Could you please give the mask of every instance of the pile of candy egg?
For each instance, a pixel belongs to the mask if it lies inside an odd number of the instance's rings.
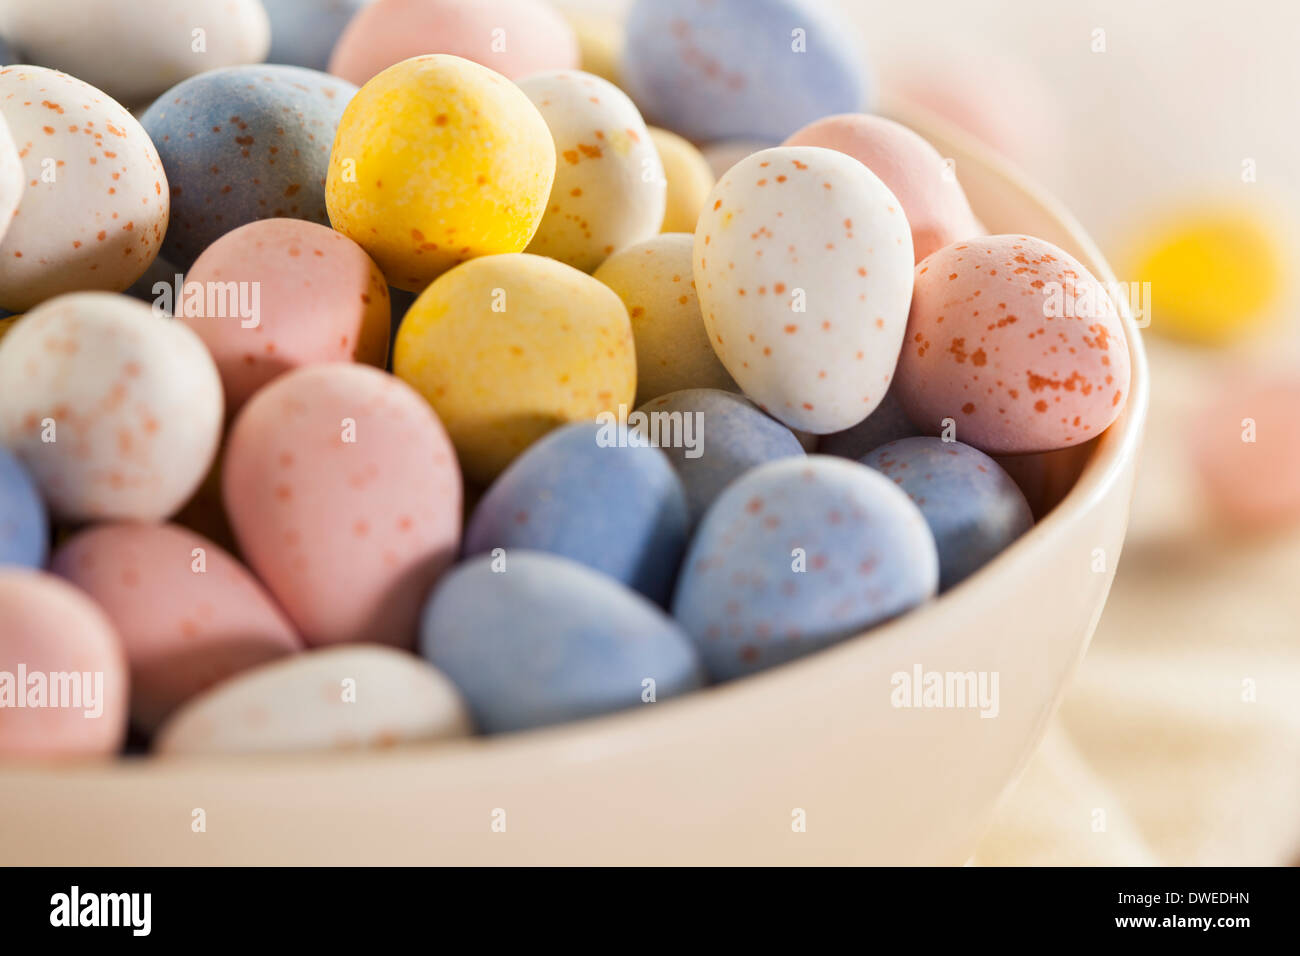
[[[864,69],[844,27],[807,0],[638,0],[620,54],[606,31],[575,27],[540,0],[134,0],[14,0],[4,16],[0,73],[0,308],[6,309],[0,359],[0,755],[71,758],[135,750],[179,754],[360,748],[527,729],[654,703],[768,668],[870,630],[961,583],[1033,525],[1024,493],[992,456],[1045,453],[1095,439],[1120,415],[1130,382],[1125,332],[1106,290],[1069,254],[1035,237],[985,234],[944,158],[913,131],[869,113]],[[1092,308],[1066,316],[1049,304],[1062,291]],[[103,28],[76,40],[51,23],[90,21]],[[716,182],[708,160],[732,154]]]

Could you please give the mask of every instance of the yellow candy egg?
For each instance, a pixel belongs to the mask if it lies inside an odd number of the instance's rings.
[[[1246,207],[1224,205],[1188,209],[1174,213],[1149,232],[1138,245],[1132,261],[1137,280],[1150,284],[1151,331],[1167,336],[1212,345],[1226,344],[1248,335],[1265,323],[1280,296],[1284,279],[1283,253],[1273,227],[1259,214]]]
[[[700,151],[690,142],[674,133],[655,127],[649,127],[650,137],[661,158],[667,183],[667,203],[661,233],[693,232],[700,212],[716,182],[711,166]]]
[[[394,372],[428,399],[451,436],[467,479],[486,484],[533,442],[555,427],[574,421],[593,420],[602,412],[617,412],[619,404],[631,406],[636,393],[636,359],[628,313],[618,296],[598,280],[559,262],[526,253],[479,258],[452,269],[429,286],[406,315],[395,342]]]
[[[637,404],[641,405],[664,394],[684,389],[705,388],[739,390],[712,348],[702,316],[693,278],[693,236],[688,233],[662,234],[620,250],[605,260],[593,276],[617,293],[628,309],[635,341],[638,383]]]
[[[417,292],[450,268],[475,257],[523,250],[532,238],[545,211],[555,173],[556,153],[550,131],[536,108],[515,84],[484,66],[450,55],[427,55],[406,60],[388,68],[365,84],[345,109],[334,143],[326,184],[327,207],[332,226],[361,245],[380,266],[391,286]]]
[[[624,33],[620,24],[612,18],[595,14],[565,11],[564,15],[574,30],[579,45],[581,70],[599,76],[616,85],[620,85],[620,64],[624,42]]]

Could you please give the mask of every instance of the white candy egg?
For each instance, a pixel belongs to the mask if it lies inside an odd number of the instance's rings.
[[[79,293],[59,297],[29,312],[0,342],[0,442],[23,461],[55,515],[71,520],[154,520],[168,517],[185,503],[207,472],[217,450],[223,414],[222,390],[215,364],[198,336],[181,322],[156,315],[147,303],[107,293]]]
[[[155,259],[168,224],[170,198],[167,180],[158,154],[145,131],[129,112],[106,94],[72,76],[39,67],[15,66],[0,69],[0,114],[6,120],[23,165],[25,186],[17,212],[0,244],[0,307],[18,313],[61,293],[80,290],[123,291],[142,275]]]
[[[464,736],[471,732],[471,724],[458,691],[441,672],[411,654],[381,646],[344,645],[286,657],[230,678],[189,702],[162,728],[154,748],[162,754],[230,754],[380,748],[408,742]]]
[[[705,203],[695,234],[694,279],[710,341],[720,360],[748,396],[791,428],[820,435],[842,430],[862,421],[879,404],[892,378],[906,328],[913,281],[913,250],[909,226],[899,202],[883,183],[857,160],[825,148],[779,147],[755,153],[730,168]]]
[[[542,114],[556,144],[557,170],[547,209],[527,252],[554,258],[589,273],[616,249],[658,235],[666,210],[667,184],[661,159],[634,104],[622,91],[607,81],[582,71],[565,70],[534,74],[518,82],[520,87]]]

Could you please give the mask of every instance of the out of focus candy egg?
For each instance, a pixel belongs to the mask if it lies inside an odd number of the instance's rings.
[[[200,338],[182,324],[156,315],[148,306],[130,298],[103,293],[79,293],[56,298],[27,314],[0,345],[0,440],[25,463],[55,515],[67,520],[153,520],[167,517],[181,507],[200,483],[216,452],[224,410],[219,375]]]
[[[478,258],[447,273],[425,291],[406,316],[395,340],[394,372],[429,400],[451,435],[467,478],[480,484],[491,480],[528,446],[552,429],[567,422],[588,420],[633,403],[636,387],[636,359],[627,311],[616,294],[595,279],[561,263],[527,253]]]
[[[24,569],[0,568],[0,711],[0,758],[65,758],[107,756],[119,750],[125,737],[127,718],[127,672],[119,639],[107,617],[87,596],[55,576]]]
[[[388,288],[378,267],[357,244],[325,226],[295,219],[267,219],[247,224],[221,237],[200,256],[185,278],[175,313],[201,337],[214,357],[223,382],[229,415],[233,415],[257,389],[282,373],[302,365],[355,360],[381,368],[386,364],[391,316]]]
[[[566,10],[562,13],[574,31],[579,50],[579,66],[585,72],[596,75],[617,85],[621,85],[621,60],[625,37],[621,24],[612,18],[598,14]]]
[[[701,313],[693,276],[693,237],[688,233],[660,235],[626,247],[611,255],[594,273],[594,277],[617,293],[628,310],[635,342],[637,369],[637,401],[642,403],[660,395],[686,388],[716,388],[735,391],[737,387],[711,346]]]
[[[694,648],[674,622],[650,602],[602,574],[558,556],[514,550],[501,557],[481,556],[453,570],[433,595],[423,614],[420,645],[422,654],[450,677],[465,697],[479,727],[489,733],[523,730],[659,702],[700,687],[702,674]]]
[[[275,64],[225,68],[200,74],[167,91],[144,113],[141,122],[157,147],[171,187],[172,220],[162,254],[184,271],[214,240],[246,223],[267,218],[294,218],[329,224],[325,202],[325,180],[331,146],[341,114],[356,90],[351,84],[315,71]]]
[[[35,568],[43,567],[47,555],[49,532],[46,509],[35,484],[23,465],[8,449],[0,445],[0,566],[13,565]]]
[[[362,365],[329,364],[304,367],[283,375],[254,395],[234,422],[226,448],[222,476],[226,510],[245,558],[287,613],[307,645],[366,641],[413,647],[419,605],[458,548],[461,516],[461,484],[455,456],[440,421],[416,393],[388,374]]]
[[[946,247],[919,263],[905,346],[898,362],[898,397],[909,417],[925,431],[937,435],[947,418],[955,424],[955,438],[989,453],[1039,452],[1078,444],[1100,435],[1121,412],[1129,387],[1130,365],[1125,333],[1117,309],[1105,287],[1068,253],[1040,239],[1003,235],[972,239]]]
[[[773,141],[727,140],[701,146],[701,153],[710,166],[715,178],[720,178],[741,160],[755,153],[779,144]]]
[[[414,656],[385,646],[318,649],[260,666],[223,682],[185,705],[162,729],[153,750],[162,755],[280,753],[382,749],[399,745],[465,736],[472,730],[465,708],[453,685],[439,672]]]
[[[270,63],[292,65],[323,71],[327,70],[331,53],[345,27],[360,10],[369,4],[372,0],[261,0],[269,17],[271,33],[270,50],[265,59]]]
[[[331,225],[360,244],[379,264],[391,285],[416,292],[454,265],[477,256],[523,251],[542,219],[555,175],[556,148],[543,117],[519,88],[495,72],[457,56],[433,55],[403,61],[370,80],[345,111],[330,159],[327,195]]]
[[[693,233],[700,213],[716,181],[709,163],[694,145],[674,133],[655,127],[649,127],[649,134],[661,158],[667,183],[667,195],[666,210],[660,231],[664,233],[684,232]]]
[[[123,291],[142,275],[156,257],[168,226],[169,204],[168,178],[153,142],[127,110],[95,88],[71,76],[38,67],[16,66],[0,69],[0,110],[22,158],[25,187],[17,212],[0,242],[0,307],[20,312],[61,293],[80,290]]]
[[[695,231],[694,274],[704,321],[716,354],[747,396],[790,427],[817,434],[841,431],[861,421],[877,407],[889,386],[902,342],[912,290],[912,244],[908,222],[896,197],[861,163],[837,151],[808,147],[779,147],[748,156],[725,174],[712,193]]]
[[[887,443],[918,435],[919,430],[906,415],[897,396],[897,384],[893,383],[878,407],[863,421],[844,431],[822,436],[817,442],[816,449],[819,453],[856,460]]]
[[[300,649],[300,644],[286,618],[250,573],[216,544],[173,524],[101,524],[72,538],[59,548],[52,561],[52,570],[88,594],[107,613],[124,645],[131,676],[131,714],[134,725],[150,733],[176,708],[207,687],[245,669]]]
[[[826,456],[775,460],[747,473],[725,490],[706,514],[686,555],[673,604],[673,614],[697,644],[712,677],[722,680],[748,674],[796,658],[856,634],[919,605],[937,592],[938,562],[934,540],[919,509],[893,483],[862,465]]]
[[[542,114],[552,134],[559,160],[547,210],[527,252],[548,256],[590,273],[616,249],[658,234],[664,216],[667,188],[660,157],[636,108],[621,90],[601,78],[575,70],[536,74],[519,81],[520,87]]]
[[[557,430],[538,441],[510,465],[482,498],[465,532],[464,554],[470,556],[502,549],[525,549],[557,554],[601,571],[657,602],[666,604],[687,538],[689,521],[685,491],[667,458],[658,449],[629,440],[626,430],[620,434],[617,420],[604,423],[576,423]]]

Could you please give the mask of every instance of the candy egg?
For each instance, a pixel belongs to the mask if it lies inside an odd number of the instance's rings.
[[[422,617],[420,648],[423,655],[452,679],[466,699],[479,727],[489,733],[528,729],[640,706],[694,690],[701,685],[701,671],[695,649],[674,622],[647,600],[597,572],[555,555],[513,550],[502,555],[476,557],[451,572],[431,597]]]
[[[130,671],[132,723],[146,732],[153,732],[173,710],[212,684],[261,663],[298,650],[301,645],[286,618],[251,574],[215,543],[173,524],[103,524],[74,536],[56,551],[50,569],[89,595],[106,612],[121,639]]]
[[[938,562],[934,540],[919,509],[892,482],[862,465],[826,456],[773,461],[748,473],[728,487],[705,516],[683,563],[672,612],[697,645],[712,676],[720,680],[745,675],[807,654],[868,629],[919,605],[937,592]]]
[[[143,102],[191,76],[211,69],[263,61],[270,45],[270,30],[265,10],[259,0],[131,0],[125,4],[116,0],[12,0],[5,4],[4,25],[11,39],[25,50],[29,62],[48,65],[70,73],[125,103]]]
[[[935,539],[939,557],[941,591],[949,589],[985,565],[1034,525],[1029,505],[1017,484],[992,458],[967,445],[931,437],[910,437],[884,445],[862,458],[862,463],[880,472],[904,490],[921,511]]]
[[[216,452],[224,412],[219,375],[200,339],[181,323],[161,317],[135,299],[103,293],[78,293],[56,298],[27,314],[0,344],[0,440],[24,462],[55,515],[66,520],[157,520],[178,510],[200,483]]]
[[[548,207],[527,252],[549,256],[589,273],[618,248],[656,235],[664,218],[667,188],[660,157],[635,106],[621,90],[598,77],[575,70],[536,74],[519,81],[519,87],[537,107],[552,132],[559,160]]]
[[[25,186],[18,210],[0,244],[0,307],[19,312],[61,293],[79,290],[124,291],[147,269],[157,255],[168,225],[169,203],[168,180],[156,149],[136,119],[115,101],[79,79],[39,67],[17,66],[0,70],[0,109],[22,157]]]
[[[804,450],[797,437],[783,425],[763,413],[743,396],[715,389],[699,388],[672,392],[647,402],[638,410],[646,419],[638,425],[641,431],[656,441],[676,470],[684,485],[692,523],[698,522],[706,510],[728,485],[748,471],[768,461],[788,457],[804,457]],[[670,441],[664,436],[683,435],[690,440]]]
[[[576,68],[579,64],[579,50],[573,29],[548,3],[530,0],[374,0],[353,19],[341,35],[331,57],[329,71],[360,85],[400,61],[427,54],[449,54],[479,63],[512,80],[545,70]]]
[[[710,166],[715,178],[720,178],[737,163],[748,156],[779,144],[773,141],[727,140],[701,146],[701,153]]]
[[[817,442],[816,449],[819,453],[857,460],[885,444],[920,434],[919,430],[906,415],[897,397],[897,385],[893,384],[887,391],[880,404],[866,419],[844,431],[822,436]]]
[[[24,569],[0,568],[0,714],[0,758],[64,758],[105,756],[120,750],[125,737],[127,718],[127,673],[120,643],[107,616],[87,597],[55,576]]]
[[[715,388],[736,391],[737,386],[711,347],[700,309],[693,276],[693,237],[688,234],[663,234],[626,247],[612,254],[596,271],[593,276],[617,293],[628,310],[635,342],[637,369],[637,401],[642,403],[660,395],[686,388]]]
[[[461,481],[454,454],[441,424],[420,396],[388,374],[363,365],[329,364],[304,367],[279,377],[252,397],[233,424],[225,452],[222,481],[226,510],[244,556],[287,613],[308,646],[357,641],[413,646],[420,603],[456,552],[460,533]]]
[[[434,668],[408,653],[374,645],[315,650],[260,666],[225,681],[188,703],[162,728],[153,749],[162,755],[282,753],[390,748],[397,745],[460,737],[472,731],[464,706],[452,683]]]
[[[49,530],[46,509],[34,482],[20,461],[6,447],[0,446],[0,566],[13,565],[35,568],[43,567],[47,555]]]
[[[163,255],[185,271],[214,240],[243,224],[266,218],[296,218],[329,225],[325,202],[325,179],[331,145],[342,111],[356,91],[351,84],[316,71],[281,65],[260,65],[225,68],[200,74],[167,91],[144,113],[141,122],[157,147],[171,185],[172,220],[163,248]]]
[[[327,195],[331,225],[360,244],[379,263],[391,285],[416,292],[454,265],[477,256],[523,251],[533,236],[543,216],[555,173],[555,145],[541,115],[517,86],[487,68],[458,57],[433,54],[403,61],[368,82],[345,111],[330,159]]]
[[[977,238],[946,247],[919,263],[905,345],[897,367],[898,397],[909,417],[925,431],[937,435],[947,419],[955,423],[955,438],[989,453],[1027,453],[1066,447],[1095,438],[1118,417],[1129,388],[1130,366],[1125,334],[1116,307],[1106,289],[1072,256],[1042,239],[1003,235]]]
[[[853,31],[829,18],[821,7],[806,0],[637,0],[629,14],[623,68],[624,85],[650,121],[698,142],[727,139],[780,140],[811,121],[828,114],[860,111],[865,106],[863,60],[850,41]]]
[[[667,186],[666,210],[660,231],[666,233],[680,232],[693,233],[701,210],[716,181],[709,163],[694,145],[674,133],[650,126],[649,134],[663,164]]]
[[[23,166],[18,148],[14,142],[4,115],[0,112],[0,242],[2,242],[19,206],[25,186]]]
[[[631,405],[636,391],[636,359],[627,311],[616,294],[597,280],[559,262],[527,253],[479,258],[450,271],[431,285],[406,315],[395,342],[394,370],[433,405],[455,444],[465,476],[477,483],[488,483],[530,444],[557,426],[574,421],[593,420],[602,412],[616,412],[620,405]]]
[[[326,72],[332,51],[347,24],[360,10],[369,4],[372,0],[261,0],[269,17],[271,36],[270,49],[265,60],[271,63],[293,65]]]
[[[837,151],[808,147],[778,147],[749,156],[726,173],[711,195],[695,232],[694,275],[705,324],[720,360],[748,396],[788,426],[816,434],[834,433],[859,423],[879,405],[890,382],[902,342],[912,290],[913,254],[909,227],[898,200],[877,177],[857,161]]]
[[[788,146],[812,146],[834,149],[853,157],[871,169],[899,200],[911,228],[916,263],[941,247],[984,233],[974,216],[951,163],[943,158],[928,142],[905,126],[882,117],[862,114],[846,114],[820,119],[798,131],[784,143]]]
[[[20,60],[19,56],[8,41],[4,37],[0,37],[0,66],[16,63]]]
[[[603,423],[576,423],[551,432],[518,457],[486,492],[466,529],[463,553],[470,556],[502,549],[524,549],[557,554],[603,572],[657,602],[666,604],[688,535],[688,512],[685,492],[667,457],[657,449],[631,441],[614,419]]]
[[[563,15],[574,31],[579,51],[579,66],[585,72],[597,75],[617,85],[621,84],[620,67],[625,36],[621,24],[611,17],[579,11],[562,10]]]
[[[327,227],[295,219],[268,219],[250,223],[222,236],[200,256],[186,276],[177,304],[176,314],[201,337],[215,358],[225,391],[228,411],[232,416],[255,391],[285,371],[308,364],[354,360],[382,368],[387,360],[391,315],[388,288],[380,270],[359,245]]]

